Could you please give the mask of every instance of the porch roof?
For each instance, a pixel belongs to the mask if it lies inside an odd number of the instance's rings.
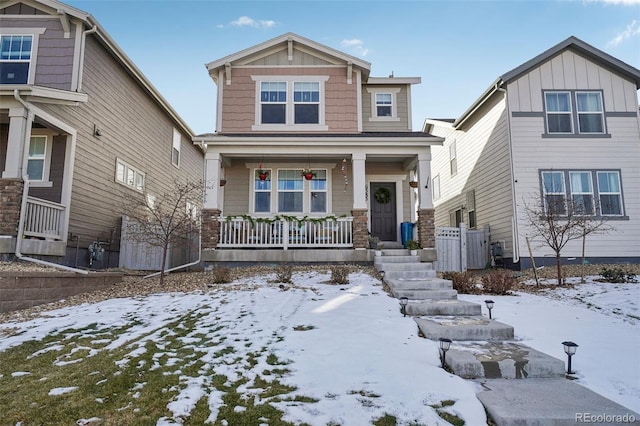
[[[444,141],[444,139],[421,131],[414,131],[410,132],[372,132],[350,133],[334,133],[320,134],[316,133],[312,134],[306,133],[208,133],[197,135],[192,139],[197,142],[218,141],[230,139],[249,139],[254,140],[261,139],[265,140],[274,139],[298,139],[315,140],[338,139],[368,139],[372,140],[381,139],[423,139],[428,142],[432,143],[436,143]]]

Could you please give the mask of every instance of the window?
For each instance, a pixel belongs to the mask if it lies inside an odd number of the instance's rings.
[[[179,131],[177,129],[173,129],[172,157],[171,159],[173,166],[179,167],[180,165],[181,140],[181,136]]]
[[[278,212],[301,213],[303,212],[303,197],[304,183],[303,178],[299,170],[279,170],[277,187],[278,193]]]
[[[371,95],[371,116],[370,121],[399,121],[397,109],[397,96],[400,92],[400,88],[392,88],[388,87],[384,88],[374,87],[367,87],[366,89]]]
[[[30,139],[29,153],[27,167],[27,174],[30,181],[42,181],[46,179],[45,172],[47,145],[47,136],[32,136]]]
[[[578,120],[578,125],[579,133],[604,133],[604,120],[602,99],[600,92],[576,92],[576,100]]]
[[[449,149],[450,153],[450,168],[451,176],[455,176],[457,173],[457,163],[456,144],[456,140],[454,140]]]
[[[393,98],[391,93],[375,93],[376,109],[376,117],[392,117],[392,112]]]
[[[569,172],[571,191],[571,197],[574,213],[580,215],[593,215],[594,213],[593,194],[591,172]]]
[[[468,227],[471,229],[475,229],[477,225],[476,220],[475,197],[475,191],[468,191],[466,197],[466,207],[468,219]]]
[[[328,76],[251,76],[257,85],[257,90],[259,94],[256,105],[256,120],[252,130],[313,130],[318,131],[329,130],[325,124],[324,111],[324,82],[328,80]]]
[[[269,213],[271,210],[271,178],[270,180],[271,170],[261,169],[265,172],[266,178],[261,181],[259,172],[257,168],[254,172],[254,211],[257,213]]]
[[[547,128],[549,133],[573,133],[572,122],[572,116],[570,96],[570,92],[547,92],[545,95],[545,102],[547,121]]]
[[[438,175],[433,178],[432,186],[433,188],[433,200],[435,201],[439,199],[440,199],[441,195],[440,190],[440,179],[439,175]]]
[[[309,181],[310,197],[310,213],[327,213],[327,174],[326,170],[312,170],[316,175],[313,179]]]
[[[560,215],[565,215],[569,212],[577,215],[596,216],[624,216],[624,203],[620,170],[593,170],[589,171],[581,170],[554,170],[552,171],[541,171],[541,184],[546,212],[553,212]]]
[[[144,191],[144,185],[145,175],[141,172],[119,159],[117,159],[116,164],[116,182],[120,183],[133,189],[140,191]]]
[[[331,207],[329,191],[330,186],[330,174],[328,169],[311,169],[315,177],[307,181],[302,174],[302,168],[294,169],[288,168],[260,169],[267,173],[261,177],[256,167],[253,171],[253,204],[252,208],[254,213],[316,214],[327,213]]]
[[[319,98],[320,94],[318,82],[294,82],[294,112],[295,116],[294,120],[295,124],[319,124]]]
[[[622,195],[620,181],[620,176],[618,172],[597,172],[597,178],[600,203],[600,211],[603,216],[608,216],[615,215],[619,216],[623,215],[622,200]]]
[[[544,203],[546,214],[566,215],[566,204],[565,199],[566,195],[564,177],[564,173],[562,172],[552,171],[554,172],[542,172]]]
[[[29,81],[29,71],[32,53],[33,35],[4,35],[0,37],[0,84],[27,84]]]
[[[462,217],[462,210],[463,209],[459,208],[449,213],[451,214],[450,215],[450,226],[454,227],[459,228],[461,223],[463,222]]]

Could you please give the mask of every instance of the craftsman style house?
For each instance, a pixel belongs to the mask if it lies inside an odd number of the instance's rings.
[[[71,266],[86,266],[87,248],[96,240],[106,250],[101,262],[94,263],[93,267],[119,266],[121,213],[118,209],[124,197],[152,197],[170,189],[174,178],[202,179],[203,151],[191,143],[193,133],[183,121],[91,15],[53,0],[8,0],[0,4],[0,180],[0,256],[37,258]]]
[[[491,243],[499,243],[506,263],[523,268],[531,265],[527,239],[537,265],[545,264],[545,258],[554,253],[534,239],[526,211],[542,201],[545,211],[553,207],[562,216],[570,205],[579,213],[605,220],[613,229],[605,234],[591,235],[586,239],[586,257],[591,262],[640,262],[640,122],[637,93],[640,86],[640,71],[574,37],[571,37],[500,77],[456,120],[426,120],[424,130],[445,139],[444,146],[433,149],[432,184],[437,226],[456,226],[465,221],[468,228],[490,227]],[[581,262],[584,241],[574,240],[561,252],[566,261]]]
[[[295,34],[288,33],[207,64],[207,70],[217,86],[217,129],[215,133],[195,136],[193,142],[205,148],[206,191],[203,220],[203,258],[204,262],[225,261],[370,261],[369,235],[390,245],[401,243],[401,224],[417,223],[415,233],[423,248],[422,257],[427,260],[435,256],[432,200],[429,186],[431,146],[443,140],[423,132],[412,132],[411,111],[411,86],[420,82],[420,78],[370,77],[370,63]]]

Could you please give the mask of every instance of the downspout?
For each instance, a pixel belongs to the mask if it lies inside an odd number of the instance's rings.
[[[505,105],[506,111],[507,131],[508,139],[509,159],[511,179],[512,205],[513,210],[512,223],[513,251],[513,263],[517,263],[520,261],[519,254],[519,239],[518,222],[516,197],[515,180],[513,157],[512,139],[511,135],[510,114],[509,103],[508,101],[507,90],[501,87],[498,81],[495,86],[495,90],[504,93]]]
[[[22,237],[24,229],[24,222],[27,205],[27,201],[29,189],[29,180],[24,167],[22,169],[23,191],[18,230],[18,234],[16,238],[15,255],[18,259],[34,263],[52,267],[72,272],[83,274],[88,274],[88,271],[70,267],[38,259],[25,256],[21,253]],[[31,114],[29,104],[20,97],[19,90],[15,89],[14,92],[14,98]],[[24,159],[28,152],[29,144],[25,143],[23,158]]]
[[[80,50],[80,64],[78,72],[78,82],[76,92],[80,92],[82,87],[82,83],[84,66],[84,55],[86,40],[86,36],[93,33],[97,32],[97,25],[93,25],[93,27],[89,29],[84,31],[82,34]]]

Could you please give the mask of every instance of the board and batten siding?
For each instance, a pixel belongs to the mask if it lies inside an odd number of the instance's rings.
[[[389,89],[401,89],[396,95],[396,108],[398,120],[389,120],[385,119],[379,120],[372,118],[372,100],[373,96],[366,87],[378,89],[384,91],[385,86],[374,85],[372,86],[363,86],[362,95],[362,103],[363,131],[368,132],[393,131],[411,131],[409,124],[409,118],[410,110],[409,106],[410,94],[410,86],[406,85],[398,86],[388,86]]]
[[[141,193],[115,181],[116,159],[121,159],[145,175],[145,191],[158,197],[173,187],[173,178],[177,177],[198,180],[203,178],[203,154],[191,141],[191,135],[181,132],[181,163],[178,169],[171,164],[173,129],[177,127],[161,107],[147,94],[133,77],[95,40],[94,36],[88,36],[86,44],[83,84],[83,91],[89,95],[89,101],[76,107],[41,104],[41,107],[77,129],[77,140],[71,204],[69,232],[80,237],[80,245],[84,247],[96,239],[109,240],[114,227],[116,241],[119,234],[122,200],[129,197],[143,197]],[[94,125],[100,130],[102,136],[96,137],[93,133]],[[109,249],[118,249],[117,241]]]
[[[444,137],[445,141],[442,147],[432,146],[432,170],[431,181],[439,174],[441,198],[434,201],[436,226],[450,226],[449,219],[450,213],[466,205],[466,196],[469,191],[475,191],[476,228],[481,229],[486,225],[490,225],[491,241],[504,241],[505,257],[511,257],[513,245],[512,230],[513,204],[505,101],[502,94],[496,93],[463,126],[460,130],[455,130],[450,125],[434,126],[431,132],[434,136]],[[450,172],[449,149],[455,139],[456,146],[457,172],[453,177]],[[467,223],[466,209],[463,214]]]
[[[533,202],[540,197],[539,169],[576,170],[588,171],[609,169],[620,170],[626,219],[608,221],[614,230],[602,235],[590,235],[586,242],[586,256],[591,257],[628,257],[640,255],[640,160],[640,119],[638,115],[637,89],[635,84],[571,51],[565,51],[519,78],[508,85],[510,112],[540,112],[539,116],[511,116],[511,129],[513,140],[513,156],[517,199]],[[602,90],[605,110],[606,129],[610,137],[596,138],[543,138],[544,128],[543,90]],[[521,256],[528,256],[524,235],[531,233],[523,208],[519,208],[518,225],[521,234],[520,245]],[[561,255],[568,257],[580,257],[582,253],[582,241],[573,241],[567,245]],[[552,256],[552,251],[541,244],[533,243],[537,256]],[[609,112],[630,114],[625,116],[606,117]]]

